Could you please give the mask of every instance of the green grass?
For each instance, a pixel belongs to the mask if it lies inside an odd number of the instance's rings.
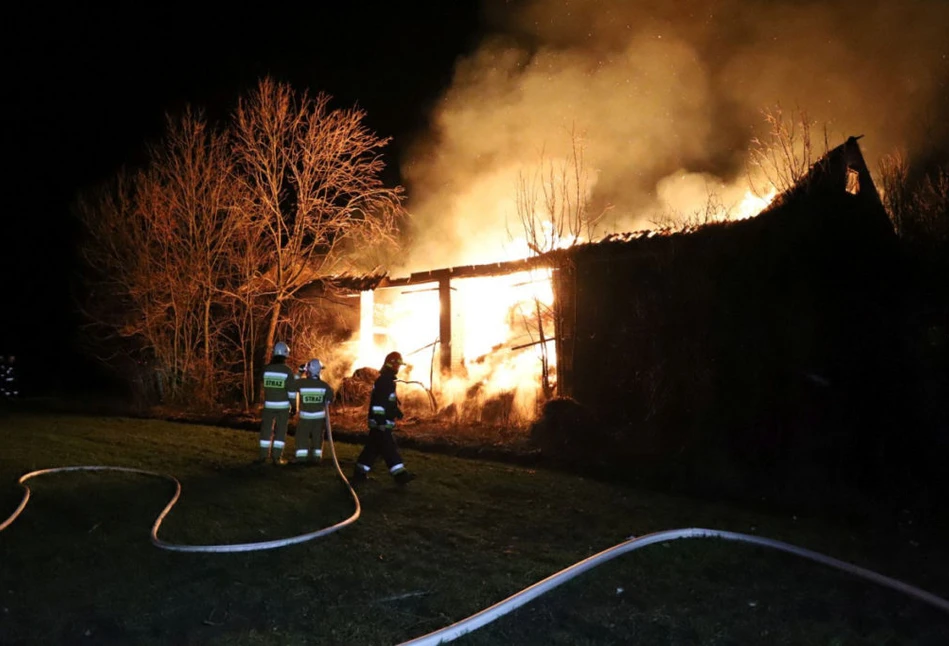
[[[949,598],[949,536],[913,527],[858,527],[646,492],[563,474],[406,451],[406,462],[421,478],[399,491],[380,469],[360,493],[364,513],[356,523],[324,539],[274,551],[216,555],[169,553],[150,545],[148,529],[173,491],[168,481],[107,472],[52,475],[30,481],[33,497],[22,517],[0,535],[0,644],[395,644],[432,631],[476,612],[581,559],[635,535],[679,527],[709,527],[773,537],[853,562]],[[741,544],[705,540],[646,547],[586,574],[456,643],[465,644],[944,644],[949,633],[949,615],[908,597],[796,557]],[[170,473],[182,480],[183,496],[159,532],[164,540],[185,543],[247,542],[305,533],[349,517],[353,507],[330,466],[296,469],[248,466],[257,451],[254,433],[157,421],[59,415],[18,414],[0,418],[0,521],[13,511],[22,493],[15,480],[27,470],[78,464],[120,465]],[[348,474],[359,446],[339,444],[340,459]]]

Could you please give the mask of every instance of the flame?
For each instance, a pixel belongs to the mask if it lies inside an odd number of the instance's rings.
[[[454,403],[459,409],[503,394],[512,399],[515,415],[525,419],[533,419],[540,394],[544,362],[548,367],[548,384],[554,385],[556,362],[552,310],[554,302],[551,269],[536,268],[499,276],[452,279],[451,284],[452,376],[443,378],[440,373],[440,302],[437,282],[362,292],[360,303],[360,330],[353,367],[381,365],[384,355],[395,348],[402,352],[407,364],[400,376],[403,380],[420,382],[425,388],[434,391],[441,407]],[[545,249],[564,248],[579,240],[578,236],[557,236],[551,223],[543,223],[535,245]],[[528,257],[533,254],[525,237],[513,240],[505,250],[505,257],[511,261]]]
[[[742,220],[751,218],[756,216],[769,206],[773,201],[777,194],[777,189],[773,186],[763,195],[759,196],[751,190],[747,190],[742,200],[732,210],[729,214],[731,220]]]
[[[548,366],[548,386],[556,382],[553,314],[554,299],[551,269],[537,268],[500,276],[453,279],[450,284],[452,376],[441,376],[440,306],[438,284],[434,282],[397,288],[385,288],[362,293],[360,307],[361,332],[356,343],[358,348],[353,367],[381,365],[384,356],[395,348],[402,352],[407,364],[400,376],[403,380],[417,382],[434,393],[441,408],[453,404],[460,410],[475,410],[488,399],[502,395],[511,399],[515,414],[523,420],[534,419],[542,393],[541,387],[544,363]],[[548,220],[529,234],[477,254],[475,249],[466,249],[464,254],[483,257],[486,261],[527,259],[538,251],[567,248],[583,240],[580,236],[562,233]],[[761,197],[748,189],[735,206],[722,212],[721,218],[739,220],[754,217],[769,205],[778,192],[774,187]]]
[[[505,260],[515,260],[527,258],[533,255],[538,251],[544,252],[556,249],[565,249],[583,240],[582,236],[574,233],[565,233],[557,229],[550,220],[540,222],[530,241],[527,236],[516,237],[506,249]]]

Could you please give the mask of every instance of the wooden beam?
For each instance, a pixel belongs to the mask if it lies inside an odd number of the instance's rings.
[[[381,280],[376,288],[379,289],[401,287],[418,284],[439,282],[445,276],[459,279],[507,275],[513,273],[538,268],[552,266],[552,261],[538,258],[529,258],[527,259],[478,265],[461,266],[414,273],[406,277],[392,278],[385,278]]]
[[[452,356],[451,295],[450,275],[445,274],[440,276],[438,285],[440,306],[439,334],[440,342],[440,366],[442,375],[450,376],[452,371]]]

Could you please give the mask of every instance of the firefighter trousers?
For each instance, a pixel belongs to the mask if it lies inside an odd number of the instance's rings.
[[[274,460],[279,459],[284,449],[289,419],[289,409],[273,409],[263,408],[259,444],[260,448],[260,457],[266,459],[269,453]]]
[[[322,456],[322,449],[325,436],[326,420],[318,418],[303,418],[301,417],[298,422],[296,432],[296,440],[295,444],[296,452],[296,460],[300,461],[303,460],[319,461]]]
[[[382,456],[391,473],[404,469],[403,461],[398,449],[391,429],[370,428],[366,444],[357,459],[357,468],[361,468],[364,472],[368,472],[377,458]]]

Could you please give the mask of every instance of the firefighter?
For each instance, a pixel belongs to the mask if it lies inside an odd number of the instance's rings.
[[[290,351],[288,345],[281,341],[274,345],[271,363],[264,368],[262,378],[264,390],[264,404],[260,434],[258,463],[264,462],[269,454],[274,465],[287,464],[282,455],[285,443],[289,418],[295,413],[296,391],[296,379],[292,370],[286,363]]]
[[[296,432],[296,451],[295,456],[297,464],[319,464],[322,457],[322,449],[325,436],[328,407],[333,400],[334,390],[329,384],[321,379],[322,364],[319,359],[311,359],[305,366],[304,376],[296,382],[300,400],[299,411],[299,419]]]
[[[404,418],[396,392],[396,376],[404,362],[399,352],[390,352],[385,358],[383,366],[374,384],[369,403],[368,420],[368,437],[364,448],[357,459],[353,476],[353,483],[366,482],[370,470],[377,457],[382,456],[396,482],[401,485],[406,484],[417,477],[406,469],[393,436],[395,420]]]

